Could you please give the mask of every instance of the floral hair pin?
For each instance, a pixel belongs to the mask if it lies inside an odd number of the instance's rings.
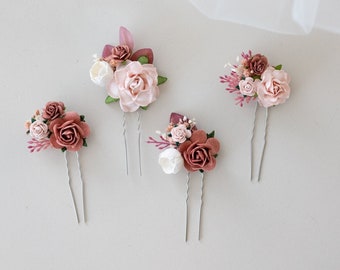
[[[204,130],[197,129],[195,119],[191,120],[180,114],[176,113],[172,113],[170,117],[170,122],[165,133],[157,132],[159,135],[159,140],[149,137],[147,143],[154,144],[158,149],[163,150],[159,156],[159,163],[163,170],[167,174],[177,174],[184,167],[187,171],[186,207],[186,211],[185,242],[188,238],[188,215],[189,211],[188,207],[189,189],[190,173],[198,171],[201,175],[201,193],[199,213],[199,228],[198,239],[201,240],[201,222],[204,191],[204,176],[205,172],[213,170],[216,165],[216,158],[220,149],[220,143],[215,137],[215,132],[206,133]]]
[[[83,146],[87,146],[86,140],[90,133],[90,128],[85,121],[85,116],[72,111],[67,113],[63,102],[49,101],[42,110],[37,110],[28,122],[25,123],[26,133],[32,137],[28,142],[28,148],[31,153],[36,152],[50,148],[54,148],[63,151],[66,164],[69,187],[71,194],[76,217],[78,223],[80,222],[78,210],[76,205],[74,193],[71,184],[70,170],[68,164],[67,153],[68,151],[75,152],[76,154],[77,161],[81,184],[81,191],[83,215],[83,219],[86,224],[86,213],[84,199],[84,183],[82,176],[78,152]]]
[[[141,156],[140,152],[141,132],[141,113],[140,109],[146,110],[150,104],[156,101],[160,93],[158,85],[163,84],[168,78],[159,75],[156,68],[153,64],[154,57],[152,49],[148,48],[140,49],[134,52],[134,41],[131,33],[125,27],[120,27],[119,34],[119,45],[114,46],[110,45],[105,45],[102,54],[101,58],[95,57],[94,63],[90,70],[90,76],[92,81],[96,84],[105,88],[108,95],[105,100],[106,105],[118,101],[123,112],[123,133],[125,149],[125,156],[126,170],[127,176],[129,171],[127,152],[126,123],[126,113],[137,111],[138,123],[138,142],[139,164],[139,172],[141,176]]]
[[[257,177],[257,181],[260,181],[262,168],[262,163],[266,145],[267,128],[269,108],[284,103],[289,98],[291,90],[289,85],[290,81],[289,75],[282,69],[282,65],[272,66],[269,64],[267,58],[261,54],[257,54],[253,55],[249,49],[248,53],[241,53],[241,59],[237,56],[237,64],[234,65],[228,64],[231,69],[231,73],[228,75],[220,76],[220,83],[227,83],[228,87],[226,89],[228,92],[236,94],[235,100],[237,105],[243,106],[245,103],[249,103],[252,101],[257,101],[255,106],[253,126],[252,128],[250,153],[251,163],[251,169],[250,178],[253,179],[253,141],[258,104],[265,108],[265,113],[264,140],[261,153]]]

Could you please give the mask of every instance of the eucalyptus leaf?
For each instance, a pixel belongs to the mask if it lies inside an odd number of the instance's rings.
[[[148,57],[144,56],[140,56],[138,59],[139,62],[143,65],[144,64],[148,64],[149,62],[149,61]]]
[[[213,131],[207,134],[207,138],[214,138],[215,134],[215,131]]]
[[[158,76],[158,81],[157,85],[160,85],[166,82],[167,80],[167,78],[162,76]]]
[[[105,100],[105,103],[108,104],[119,101],[119,98],[114,98],[110,96],[107,96]]]

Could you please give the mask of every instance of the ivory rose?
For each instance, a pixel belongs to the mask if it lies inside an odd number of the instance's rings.
[[[160,153],[158,161],[165,174],[176,174],[182,169],[183,165],[183,159],[181,153],[177,150],[173,148],[169,148]]]
[[[49,130],[47,124],[46,125],[43,121],[37,120],[30,124],[29,129],[30,134],[32,137],[33,138],[37,140],[42,140],[48,137],[49,133]]]
[[[50,137],[50,141],[53,147],[59,149],[65,149],[71,151],[77,151],[83,146],[84,140],[90,133],[90,129],[86,122],[82,122],[80,116],[75,112],[66,112],[64,117],[56,119],[50,122],[49,129],[51,133],[52,133]]]
[[[257,91],[259,103],[264,107],[269,107],[283,103],[289,98],[290,94],[290,85],[289,87],[290,78],[286,72],[282,70],[277,70],[272,67],[268,67],[265,71],[261,76],[262,81],[258,86],[258,91]]]
[[[156,100],[159,95],[159,89],[157,85],[158,81],[158,74],[156,68],[151,64],[146,64],[142,65],[139,61],[128,62],[125,66],[124,64],[120,65],[114,73],[114,75],[109,87],[108,91],[108,95],[114,98],[119,99],[121,109],[125,112],[134,112],[140,107],[148,106],[148,105]]]
[[[190,138],[191,134],[192,134],[190,130],[183,124],[179,124],[178,126],[172,128],[170,134],[171,132],[171,137],[172,141],[176,142],[181,143],[185,142],[187,138]]]
[[[215,168],[216,164],[216,156],[218,153],[220,148],[220,144],[218,140],[214,138],[208,138],[206,132],[203,130],[196,130],[195,132],[194,130],[190,139],[181,144],[178,148],[182,155],[184,160],[184,165],[187,170],[191,172],[198,171],[198,170],[209,171]]]
[[[105,86],[112,80],[113,76],[113,71],[109,63],[108,63],[104,61],[98,60],[92,66],[90,70],[90,77],[92,81],[93,82],[98,85],[103,87],[104,86]]]
[[[53,120],[63,115],[65,110],[65,107],[63,102],[57,102],[51,101],[46,104],[42,114],[42,117],[47,120]]]
[[[257,91],[257,84],[261,81],[257,79],[254,82],[253,78],[249,77],[248,77],[239,82],[239,89],[242,95],[249,96],[254,96]]]

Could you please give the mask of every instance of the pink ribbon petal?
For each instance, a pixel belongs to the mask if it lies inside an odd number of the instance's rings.
[[[114,46],[108,44],[104,46],[102,53],[102,57],[105,58],[111,55],[112,55],[112,50]]]
[[[138,50],[132,55],[130,59],[133,61],[138,61],[138,59],[142,56],[146,56],[148,59],[148,63],[151,64],[153,63],[153,52],[151,48],[143,48]]]
[[[178,124],[178,123],[181,118],[182,120],[184,116],[180,114],[173,112],[172,112],[170,116],[170,123],[177,124]]]
[[[134,41],[132,35],[129,31],[129,30],[122,26],[121,26],[119,30],[119,37],[120,45],[127,45],[130,49],[132,52],[134,45]]]

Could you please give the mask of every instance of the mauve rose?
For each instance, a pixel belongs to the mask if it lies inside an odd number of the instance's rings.
[[[81,121],[80,116],[75,112],[66,112],[64,117],[55,119],[50,123],[49,128],[51,132],[50,141],[53,147],[59,149],[65,148],[70,151],[78,151],[83,145],[84,139],[88,137],[90,133],[90,129],[87,123]]]
[[[129,58],[131,54],[130,48],[126,45],[120,45],[116,46],[113,46],[112,48],[111,55],[108,56],[104,58],[105,61],[109,63],[112,67],[115,67],[122,62],[123,62]]]
[[[37,120],[30,124],[29,129],[30,135],[37,140],[42,140],[48,137],[49,133],[49,129],[47,125],[47,124],[42,121],[38,120]]]
[[[268,62],[267,58],[263,55],[259,54],[256,54],[250,59],[248,63],[251,75],[260,75],[265,71],[268,66]]]
[[[48,102],[45,106],[44,110],[43,111],[42,117],[47,120],[53,120],[63,115],[65,110],[65,107],[63,102],[55,102],[51,101],[53,102]]]
[[[220,149],[220,144],[218,140],[214,138],[208,138],[206,132],[203,130],[197,130],[193,132],[191,138],[180,145],[178,149],[182,154],[184,161],[184,165],[187,170],[191,172],[198,171],[198,170],[209,171],[213,169],[216,165],[216,161],[215,157]]]
[[[258,89],[257,91],[259,104],[266,108],[283,103],[289,98],[290,94],[290,85],[289,87],[290,78],[288,74],[283,70],[277,70],[272,67],[268,67],[261,77],[262,80],[260,84],[258,84]]]
[[[188,130],[186,126],[184,124],[180,124],[177,126],[172,128],[170,134],[171,132],[171,139],[175,142],[181,143],[185,142],[187,138],[190,138],[191,134],[192,134],[190,130]]]
[[[139,61],[133,61],[125,65],[120,65],[115,72],[107,92],[111,97],[120,99],[120,105],[121,109],[125,112],[132,112],[136,111],[140,106],[144,107],[155,101],[159,95],[159,89],[157,85],[158,81],[158,74],[156,68],[151,64],[146,64],[142,65]]]

